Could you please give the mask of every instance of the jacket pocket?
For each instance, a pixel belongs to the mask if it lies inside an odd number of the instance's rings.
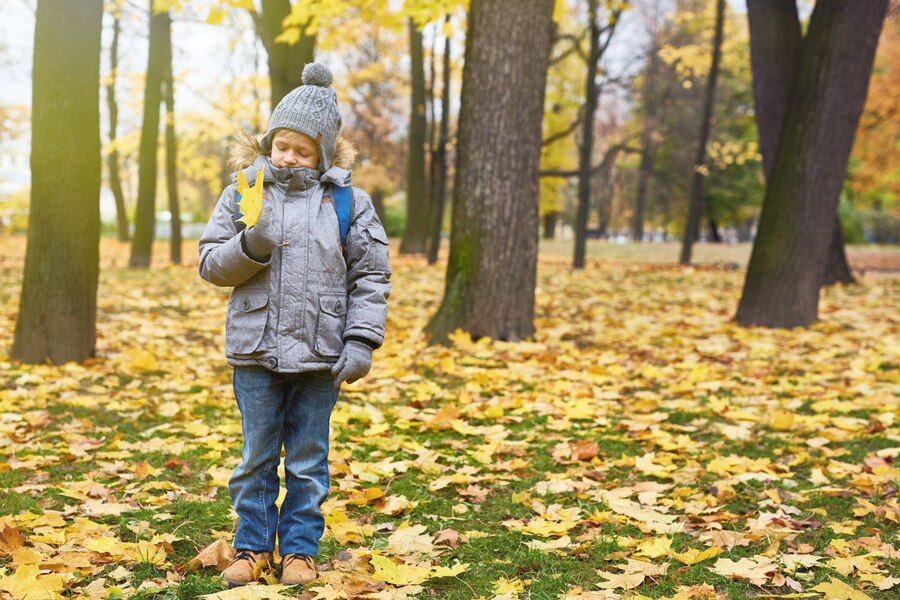
[[[319,294],[319,309],[315,345],[315,352],[324,357],[339,357],[343,348],[343,334],[345,326],[347,303],[347,297],[345,293],[324,294]]]
[[[226,328],[226,354],[250,354],[257,351],[264,335],[267,319],[269,296],[267,290],[236,290],[232,295],[228,310]]]
[[[371,243],[368,253],[368,261],[367,270],[372,271],[382,271],[386,272],[390,270],[389,264],[388,247],[389,242],[385,230],[379,225],[371,224],[365,228]]]

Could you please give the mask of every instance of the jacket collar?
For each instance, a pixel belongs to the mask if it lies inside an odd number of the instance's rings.
[[[342,187],[350,186],[352,179],[352,172],[342,168],[333,166],[323,174],[318,171],[307,168],[275,167],[271,162],[270,156],[258,155],[252,165],[243,170],[249,185],[254,185],[259,168],[263,170],[264,182],[273,182],[288,183],[294,180],[301,189],[305,189],[319,182],[324,183],[329,182]],[[232,181],[236,182],[238,171],[232,174]]]

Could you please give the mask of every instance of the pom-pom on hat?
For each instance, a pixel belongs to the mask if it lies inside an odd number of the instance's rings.
[[[260,144],[264,152],[271,153],[274,134],[279,129],[287,129],[307,135],[316,142],[319,148],[319,170],[325,173],[332,165],[332,161],[336,148],[336,143],[342,122],[334,90],[330,86],[334,79],[331,70],[322,63],[310,63],[305,66],[302,75],[302,85],[294,89],[281,100],[271,115],[267,131]]]

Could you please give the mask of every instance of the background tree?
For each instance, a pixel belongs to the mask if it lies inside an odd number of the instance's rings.
[[[31,190],[30,220],[22,289],[11,357],[30,363],[80,361],[94,354],[96,335],[96,306],[99,259],[101,161],[99,99],[101,36],[103,8],[102,0],[90,0],[74,3],[64,0],[40,0],[37,4],[33,64]]]
[[[411,93],[410,121],[408,133],[408,146],[406,180],[406,225],[400,248],[400,254],[420,254],[425,252],[428,230],[427,216],[428,212],[425,160],[426,152],[426,117],[424,55],[422,33],[420,26],[410,17],[408,23],[410,43]]]
[[[900,104],[896,101],[900,94],[900,9],[900,4],[895,0],[891,3],[880,41],[866,105],[858,129],[843,198],[840,206],[843,232],[857,242],[900,243],[900,163],[897,159],[896,143],[900,136]]]
[[[118,143],[117,137],[118,121],[118,104],[115,90],[118,66],[118,52],[121,29],[121,6],[117,1],[109,5],[113,18],[113,36],[109,52],[110,72],[106,84],[106,95],[109,118],[109,152],[107,157],[108,177],[111,190],[115,199],[118,230],[118,239],[123,242],[129,241],[130,237],[129,225],[121,179]]]
[[[261,9],[258,13],[254,8],[250,11],[254,21],[259,38],[266,50],[270,80],[270,96],[272,110],[286,94],[301,84],[301,78],[303,66],[314,61],[317,25],[314,21],[314,16],[307,5],[316,3],[301,2],[295,5],[289,0],[261,0]]]
[[[592,160],[594,145],[594,119],[598,103],[600,90],[596,80],[599,65],[613,38],[619,18],[627,3],[614,0],[606,0],[604,7],[607,12],[604,25],[600,24],[600,6],[598,0],[588,0],[588,11],[589,48],[586,61],[585,101],[582,113],[581,136],[579,148],[578,200],[575,221],[575,243],[573,261],[573,268],[584,268],[586,249],[586,234],[591,195]]]
[[[165,56],[164,71],[162,85],[165,92],[164,97],[166,110],[165,121],[165,155],[167,192],[169,205],[171,232],[170,237],[170,259],[173,264],[181,264],[181,244],[182,240],[180,206],[178,190],[177,148],[175,126],[174,91],[175,79],[173,69],[173,55],[171,29],[171,18],[168,12],[162,13],[164,19],[162,36]]]
[[[165,34],[168,17],[168,9],[157,13],[154,0],[149,0],[149,40],[148,63],[145,83],[144,106],[139,157],[139,178],[137,204],[135,219],[135,230],[131,248],[130,267],[148,268],[151,261],[155,222],[155,209],[157,174],[157,159],[162,82],[165,70],[166,53],[165,48]]]
[[[754,93],[761,151],[766,178],[770,175],[790,95],[796,75],[803,42],[799,16],[795,2],[771,0],[749,0],[747,5],[750,34]],[[828,259],[828,265],[824,273],[823,284],[855,282],[846,259],[840,221],[836,213]]]
[[[793,90],[804,90],[791,95],[767,188],[757,236],[753,249],[736,318],[740,324],[779,327],[807,326],[817,319],[818,298],[834,227],[834,216],[860,114],[863,108],[876,47],[887,7],[887,0],[872,0],[862,3],[845,0],[819,0],[816,4],[804,42]]]
[[[435,196],[434,209],[432,217],[432,229],[428,259],[429,264],[433,264],[437,261],[441,238],[442,225],[444,216],[447,182],[449,133],[451,80],[451,37],[450,32],[451,18],[449,14],[445,18],[442,74],[441,101],[441,107],[439,131],[434,158],[435,166],[433,170],[435,174]]]
[[[707,85],[696,159],[694,165],[692,177],[692,186],[688,217],[682,241],[682,249],[680,257],[680,263],[685,265],[690,263],[693,243],[698,233],[700,214],[703,201],[702,190],[709,134],[714,116],[716,83],[718,76],[724,28],[725,6],[725,0],[717,0],[715,30],[711,65]]]
[[[533,334],[534,296],[537,254],[538,198],[541,127],[547,64],[551,47],[553,0],[522,0],[513,12],[502,0],[473,0],[470,7],[458,139],[458,162],[455,180],[450,252],[443,301],[427,328],[432,340],[442,340],[458,326],[476,337],[487,336],[497,339],[518,340]]]

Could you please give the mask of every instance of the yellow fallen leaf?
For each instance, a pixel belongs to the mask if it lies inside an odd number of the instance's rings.
[[[380,555],[373,555],[371,558],[371,563],[375,570],[372,576],[377,580],[396,585],[413,585],[421,583],[427,580],[430,576],[430,568],[417,565],[410,565],[405,563],[399,564],[387,557]]]
[[[0,577],[0,590],[7,592],[15,598],[20,600],[43,599],[58,599],[63,597],[58,593],[65,588],[65,576],[57,574],[40,576],[38,564],[26,564],[18,567],[12,575]]]
[[[702,551],[692,548],[688,549],[686,552],[680,553],[670,552],[670,556],[683,563],[689,565],[693,565],[723,553],[723,549],[715,546]]]
[[[869,596],[855,589],[838,579],[831,578],[831,581],[822,583],[810,589],[823,593],[828,600],[872,600]]]

